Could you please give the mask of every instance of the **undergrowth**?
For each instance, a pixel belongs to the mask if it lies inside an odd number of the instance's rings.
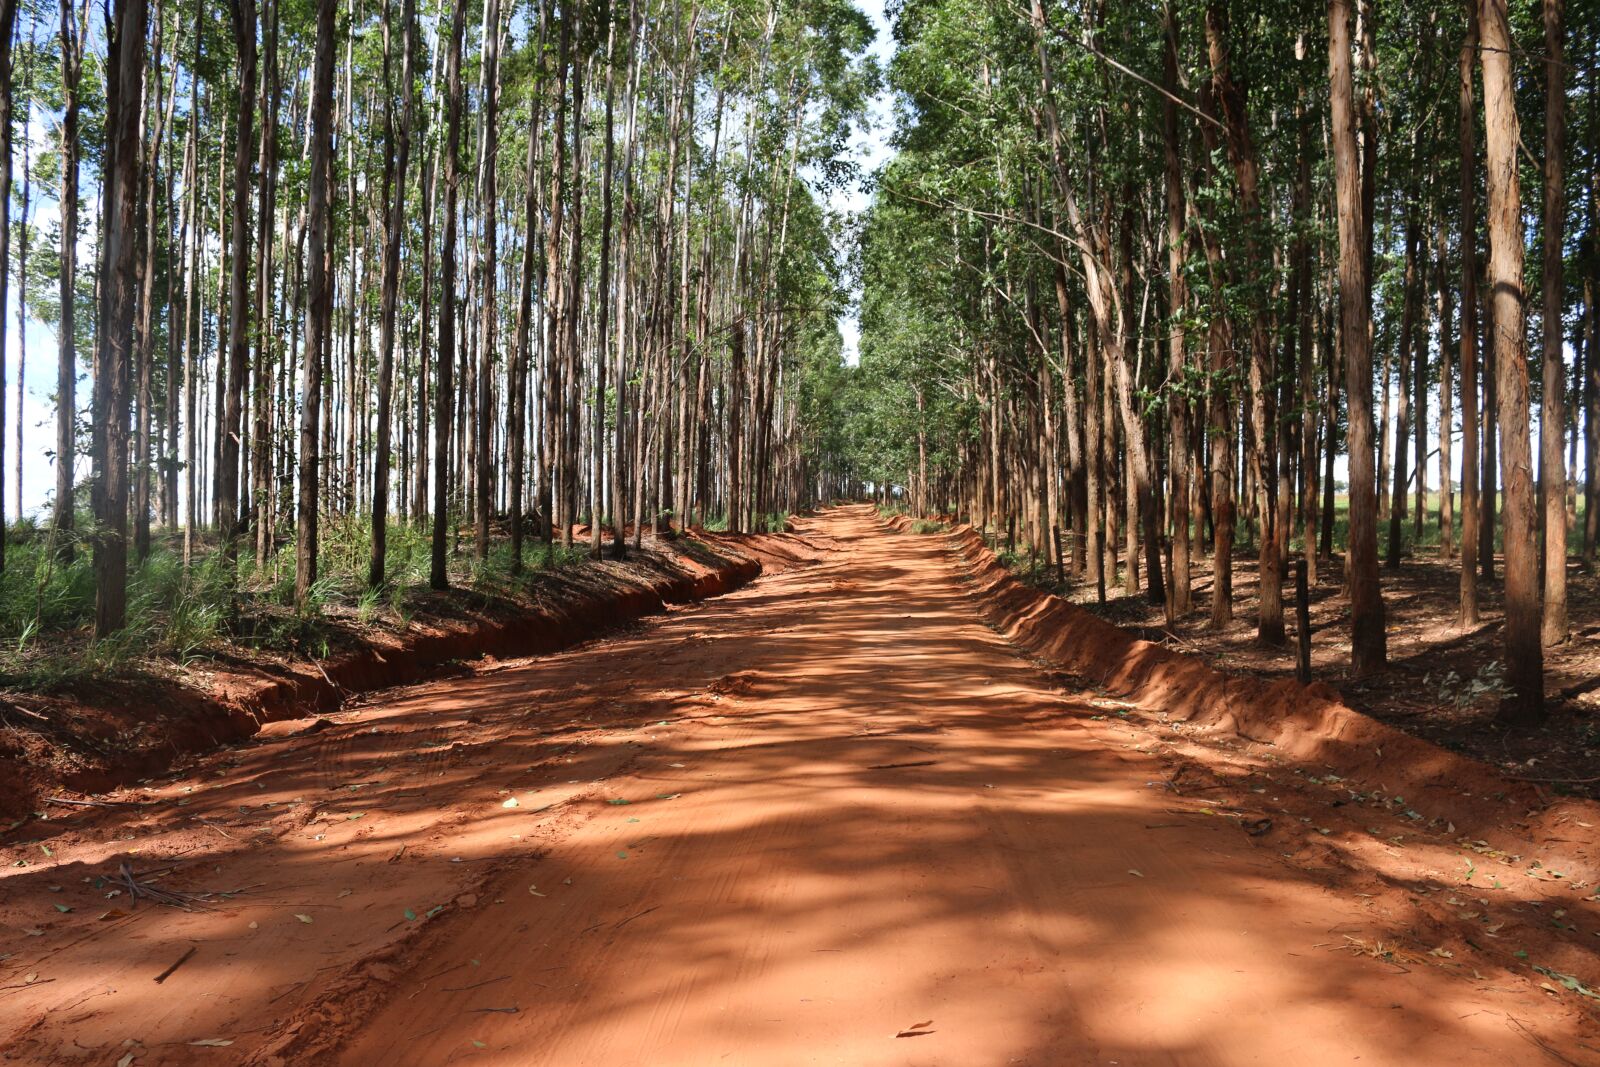
[[[126,627],[104,638],[93,638],[95,599],[92,552],[85,530],[52,545],[46,532],[26,522],[9,530],[4,573],[0,573],[0,686],[42,692],[122,675],[153,658],[184,665],[230,642],[258,650],[322,657],[330,652],[340,622],[362,627],[410,625],[420,597],[427,595],[432,543],[427,527],[391,524],[386,541],[385,582],[373,588],[367,582],[372,526],[364,516],[328,516],[322,522],[318,576],[302,609],[294,605],[295,543],[292,537],[277,541],[265,560],[257,561],[254,540],[240,538],[233,563],[214,542],[199,546],[185,568],[181,535],[157,534],[144,560],[130,560]],[[522,573],[513,573],[510,544],[495,540],[485,562],[474,559],[469,529],[463,528],[463,538],[450,558],[451,586],[489,597],[515,599],[524,596],[538,573],[584,565],[590,555],[587,543],[566,548],[534,539],[525,542]]]

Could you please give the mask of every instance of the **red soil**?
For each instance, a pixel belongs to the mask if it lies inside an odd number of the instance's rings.
[[[1393,784],[1426,757],[1436,775],[1474,772],[1355,722],[1330,696],[1221,682],[1087,625],[993,573],[968,537],[964,562],[943,537],[889,534],[867,509],[850,508],[796,524],[839,543],[824,559],[568,652],[381,694],[310,729],[220,752],[166,783],[113,796],[136,807],[81,810],[26,829],[41,839],[0,849],[0,1056],[27,1063],[230,1064],[1036,1064],[1511,1064],[1600,1062],[1596,902],[1585,860],[1600,810],[1580,803],[1515,826],[1519,810],[1481,799],[1477,777],[1395,802]],[[180,865],[157,883],[169,889],[240,893],[191,913],[107,896],[120,858],[141,870]],[[1018,654],[1035,643],[1072,676]],[[1504,845],[1460,844],[1463,831]],[[1392,777],[1381,797],[1366,775]]]
[[[40,799],[67,790],[97,792],[167,771],[178,758],[253,736],[267,724],[337,709],[354,694],[416,681],[465,660],[527,656],[557,650],[666,608],[726,593],[763,573],[815,558],[821,548],[789,535],[722,535],[696,531],[694,541],[650,542],[627,563],[588,564],[577,581],[556,576],[535,606],[488,600],[478,610],[461,611],[472,594],[436,595],[420,604],[421,616],[397,630],[368,625],[342,635],[351,645],[323,660],[278,657],[249,652],[194,664],[170,674],[99,683],[71,695],[7,695],[0,709],[0,819],[25,821],[46,802]]]

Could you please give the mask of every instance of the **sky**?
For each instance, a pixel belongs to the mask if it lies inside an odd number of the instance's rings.
[[[892,154],[890,139],[893,128],[892,96],[885,88],[872,100],[868,123],[856,131],[850,143],[863,180],[832,194],[829,207],[841,212],[861,213],[870,205],[870,196],[862,185]],[[878,35],[869,50],[886,67],[895,47],[883,0],[857,0],[856,6],[872,20]],[[851,365],[858,364],[860,331],[856,308],[854,304],[839,325],[844,344],[845,360]]]
[[[55,411],[52,399],[56,390],[57,340],[56,331],[30,316],[21,337],[17,329],[18,288],[13,277],[8,292],[5,368],[4,516],[16,516],[16,456],[15,447],[18,412],[17,392],[18,370],[26,356],[21,420],[24,436],[22,455],[22,513],[37,514],[53,495],[56,474],[51,456],[55,439]],[[35,186],[31,190],[29,221],[42,233],[52,232],[59,218],[57,202]],[[34,116],[30,118],[28,140],[34,144],[51,143],[56,135]],[[81,409],[89,402],[89,378],[80,372],[77,399]],[[17,170],[13,192],[20,203],[22,158],[19,144],[15,161]],[[79,248],[79,264],[93,263],[94,247],[90,241]],[[92,211],[94,191],[85,187],[83,213]],[[28,254],[54,254],[54,248],[43,249],[31,247]],[[86,463],[80,462],[77,477],[81,480],[87,473]],[[13,242],[12,255],[18,253]]]

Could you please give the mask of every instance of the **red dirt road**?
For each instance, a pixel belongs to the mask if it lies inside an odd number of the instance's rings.
[[[1157,726],[1028,662],[984,625],[940,537],[886,534],[869,509],[848,508],[802,523],[802,532],[837,544],[824,560],[568,652],[378,695],[335,716],[320,732],[228,749],[139,794],[163,803],[52,818],[42,847],[4,849],[0,893],[0,1060],[32,1064],[738,1065],[1417,1064],[1600,1063],[1600,1031],[1589,1001],[1513,962],[1519,945],[1566,975],[1594,956],[1578,937],[1548,932],[1548,895],[1447,869],[1443,845],[1410,854],[1396,816],[1330,805],[1291,768],[1162,738]],[[194,914],[107,897],[119,857],[141,870],[184,862],[159,885],[240,895]],[[1254,798],[1277,824],[1257,838],[1229,814]],[[1483,927],[1468,940],[1500,946],[1480,960],[1439,916]],[[1577,936],[1600,926],[1569,891]],[[194,949],[164,982],[153,978]]]

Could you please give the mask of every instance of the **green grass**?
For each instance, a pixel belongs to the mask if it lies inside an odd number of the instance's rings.
[[[51,691],[120,675],[157,659],[183,665],[230,642],[258,650],[326,656],[335,638],[334,615],[360,626],[409,626],[417,599],[427,593],[432,547],[428,529],[405,524],[391,524],[386,541],[385,583],[373,589],[366,584],[372,532],[367,518],[337,515],[323,520],[318,575],[302,610],[294,600],[295,546],[292,538],[280,543],[262,564],[255,561],[253,540],[240,539],[237,561],[231,566],[214,544],[203,547],[187,569],[183,566],[181,538],[158,535],[146,560],[130,563],[126,628],[101,640],[92,636],[95,601],[91,546],[74,542],[71,559],[51,550],[45,533],[29,524],[9,530],[5,571],[0,576],[0,685],[30,691]],[[538,573],[583,565],[588,559],[588,546],[525,542],[523,573],[513,574],[510,544],[496,540],[485,562],[474,560],[469,539],[450,561],[452,585],[491,597],[515,598],[525,594]]]

